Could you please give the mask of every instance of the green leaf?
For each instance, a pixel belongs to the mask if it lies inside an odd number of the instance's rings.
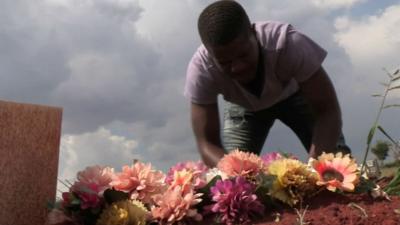
[[[199,204],[196,205],[196,208],[200,211],[202,211],[204,206],[212,204],[211,197],[210,198],[211,187],[215,186],[215,185],[218,180],[222,180],[222,177],[219,175],[217,175],[205,186],[199,189],[198,188],[198,193],[203,193],[202,200]]]
[[[391,73],[385,68],[383,68],[383,69],[387,75],[391,78],[393,77]]]
[[[199,189],[199,192],[204,193],[210,193],[210,188],[214,186],[215,186],[215,185],[218,180],[222,180],[222,177],[219,175],[218,175],[214,177],[207,185],[202,188]]]
[[[394,107],[400,107],[400,104],[392,104],[384,106],[384,109]]]
[[[379,131],[385,135],[393,144],[398,145],[396,141],[380,126],[379,126],[377,127]]]
[[[276,179],[276,176],[272,175],[267,175],[263,173],[261,173],[256,177],[258,185],[257,188],[264,188],[269,189],[271,188],[273,184]]]
[[[81,188],[80,186],[80,191],[90,194],[96,194],[98,193],[88,187],[84,186],[82,186]]]
[[[374,124],[373,128],[372,126],[369,132],[367,140],[367,143],[369,146],[375,133],[376,127],[377,129],[377,124]]]
[[[388,89],[389,91],[395,89],[399,89],[400,87],[400,85],[396,85],[398,86],[392,87]]]
[[[384,86],[384,87],[388,87],[390,85],[388,83],[380,82],[378,83]]]
[[[359,183],[356,187],[354,191],[354,193],[366,193],[372,190],[376,187],[376,184],[372,181],[361,176],[360,179]]]
[[[393,82],[400,79],[400,76],[395,76],[397,77],[393,77],[391,80],[391,82]]]
[[[81,201],[78,199],[77,198],[73,199],[70,203],[72,205],[80,205]]]
[[[121,191],[118,191],[114,189],[106,189],[108,190],[104,191],[104,197],[107,203],[110,204],[114,203],[115,202],[124,200],[129,199],[129,194]]]
[[[390,182],[384,189],[384,191],[388,193],[390,195],[400,195],[400,168],[398,168],[394,177]]]
[[[261,202],[268,205],[273,205],[273,201],[271,197],[268,195],[270,190],[271,189],[273,184],[276,179],[276,176],[272,175],[267,175],[262,173],[257,176],[257,184],[258,184],[256,188],[255,193]]]

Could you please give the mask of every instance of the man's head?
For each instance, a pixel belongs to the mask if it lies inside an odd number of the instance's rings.
[[[203,43],[213,58],[214,61],[220,70],[242,83],[247,83],[254,79],[257,70],[258,58],[258,46],[256,37],[248,16],[242,6],[236,2],[231,0],[221,0],[213,3],[206,7],[199,16],[198,23],[198,30]]]
[[[198,30],[202,41],[204,45],[208,46],[221,45],[227,44],[241,34],[251,31],[251,24],[249,19],[245,11],[241,5],[234,1],[230,0],[223,0],[221,1],[217,1],[211,4],[204,9],[200,15],[198,21]]]

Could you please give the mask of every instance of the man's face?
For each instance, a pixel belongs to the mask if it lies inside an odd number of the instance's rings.
[[[227,44],[218,46],[206,46],[214,61],[219,69],[227,75],[241,83],[245,84],[250,82],[254,79],[256,75],[258,62],[259,52],[257,40],[254,31],[250,31],[240,35],[232,41]]]

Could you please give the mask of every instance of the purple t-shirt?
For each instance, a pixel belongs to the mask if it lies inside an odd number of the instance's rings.
[[[264,85],[260,97],[256,96],[244,88],[235,80],[220,71],[215,64],[203,44],[201,45],[194,54],[188,66],[184,94],[191,102],[199,104],[211,104],[217,102],[217,96],[221,93],[226,101],[238,104],[252,111],[256,111],[267,108],[295,93],[299,88],[298,84],[307,80],[318,70],[327,54],[326,51],[305,35],[295,30],[290,24],[271,21],[255,22],[255,28],[260,45],[263,52],[264,66]]]

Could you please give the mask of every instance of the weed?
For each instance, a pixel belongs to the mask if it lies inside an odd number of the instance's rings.
[[[299,211],[299,209],[295,208],[295,211],[298,216],[296,225],[306,225],[310,223],[308,222],[306,222],[305,219],[305,215],[307,211],[308,207],[308,204],[304,209],[304,211],[301,206]]]

